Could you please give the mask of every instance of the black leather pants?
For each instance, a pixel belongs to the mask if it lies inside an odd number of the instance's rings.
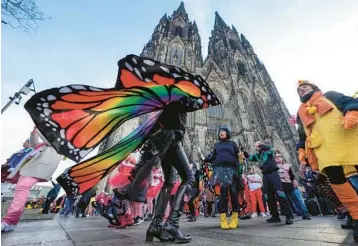
[[[140,165],[138,165],[138,170],[133,171],[133,180],[126,192],[129,200],[133,200],[137,197],[141,187],[141,183],[149,176],[154,165],[158,164],[158,158],[160,158],[164,177],[164,183],[157,202],[155,209],[154,217],[150,226],[147,232],[147,241],[152,241],[154,236],[162,240],[167,241],[178,240],[182,242],[187,242],[192,239],[183,235],[182,234],[179,227],[179,221],[184,205],[184,192],[194,184],[195,179],[189,167],[189,162],[181,142],[183,134],[180,130],[162,130],[150,136],[150,145],[146,146],[151,153],[142,152],[142,157]],[[164,238],[161,225],[172,187],[173,189],[176,178],[174,171],[175,168],[182,181],[181,185],[175,197],[172,209],[165,226],[166,234]]]
[[[180,130],[162,130],[151,136],[150,135],[149,144],[143,148],[141,160],[136,166],[132,174],[132,181],[127,190],[128,199],[134,201],[136,200],[141,189],[142,181],[148,178],[151,173],[152,168],[158,163],[159,159],[161,160],[161,164],[164,176],[164,182],[163,189],[171,189],[173,188],[176,177],[174,177],[174,167],[182,180],[182,185],[193,185],[195,181],[194,177],[189,168],[189,162],[188,160],[181,142],[180,142],[183,136]]]

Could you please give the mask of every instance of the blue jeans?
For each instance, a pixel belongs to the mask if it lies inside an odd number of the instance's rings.
[[[60,215],[64,215],[66,216],[70,214],[72,210],[73,204],[74,206],[75,199],[72,197],[67,197],[65,203],[64,207],[60,214]]]
[[[308,214],[308,210],[306,206],[302,197],[302,195],[299,189],[295,188],[291,193],[291,197],[296,209],[297,209],[299,213],[303,215],[304,214]]]

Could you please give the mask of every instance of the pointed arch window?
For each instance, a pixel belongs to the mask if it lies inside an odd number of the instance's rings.
[[[231,48],[234,49],[238,49],[239,48],[238,41],[233,39],[230,39],[229,42]]]
[[[178,27],[175,27],[175,36],[177,36],[182,37],[182,33],[183,31],[181,27],[180,26],[176,26]]]

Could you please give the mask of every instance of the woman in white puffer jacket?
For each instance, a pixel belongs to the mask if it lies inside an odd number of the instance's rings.
[[[1,232],[6,231],[5,232],[14,230],[19,221],[32,186],[39,182],[44,182],[49,181],[57,168],[62,158],[38,130],[35,126],[30,136],[30,144],[34,151],[28,156],[30,157],[24,159],[8,177],[13,177],[18,174],[20,175],[18,182],[17,182],[13,201],[8,209],[6,214],[2,220],[1,225]],[[38,141],[40,137],[43,142]]]

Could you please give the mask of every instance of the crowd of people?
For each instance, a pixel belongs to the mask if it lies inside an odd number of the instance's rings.
[[[358,242],[358,197],[357,192],[358,150],[358,100],[335,92],[322,93],[317,86],[307,81],[299,81],[297,90],[301,103],[296,121],[300,138],[297,147],[300,170],[299,178],[295,176],[291,165],[268,143],[257,141],[252,148],[256,151],[251,153],[243,146],[239,146],[231,138],[229,127],[219,127],[218,138],[211,152],[206,156],[198,149],[199,164],[187,158],[182,142],[185,131],[187,113],[220,103],[209,87],[201,78],[186,73],[178,68],[167,65],[159,66],[158,62],[131,55],[118,62],[120,69],[115,90],[125,94],[126,99],[138,96],[138,91],[143,87],[143,95],[149,90],[163,101],[159,112],[154,113],[129,139],[125,138],[112,148],[67,170],[57,179],[59,183],[54,185],[55,192],[46,198],[44,212],[56,198],[56,187],[62,186],[67,194],[61,214],[67,216],[74,212],[76,217],[80,215],[93,214],[96,210],[110,222],[109,227],[122,229],[129,226],[140,224],[144,221],[150,221],[146,234],[146,241],[151,242],[156,238],[163,242],[189,243],[192,237],[183,233],[178,223],[183,212],[187,213],[188,221],[195,222],[202,211],[206,217],[219,215],[221,229],[226,230],[236,229],[239,225],[239,219],[245,219],[269,216],[266,223],[281,223],[280,215],[285,216],[285,224],[293,225],[295,216],[301,216],[305,220],[310,220],[314,205],[310,201],[314,200],[321,215],[329,208],[341,217],[347,217],[346,224],[342,225],[342,229],[353,229],[354,240]],[[36,124],[43,128],[41,132],[34,129],[29,140],[31,151],[23,152],[23,158],[15,169],[10,165],[11,174],[5,178],[16,180],[16,192],[12,203],[2,221],[2,231],[11,231],[17,225],[27,199],[31,186],[38,182],[50,180],[62,157],[59,152],[76,159],[77,152],[56,142],[66,137],[70,141],[74,135],[61,136],[61,131],[45,132],[44,122],[36,110],[37,100],[46,100],[53,106],[48,114],[61,126],[68,125],[69,120],[79,119],[90,111],[83,112],[72,110],[82,115],[71,118],[67,117],[69,105],[57,100],[53,95],[57,89],[51,89],[33,97],[26,106]],[[113,166],[119,164],[118,173],[109,180],[110,184],[115,187],[112,194],[102,193],[96,195],[94,186]],[[112,98],[117,92],[92,89],[89,100]],[[158,109],[158,101],[150,101],[144,104],[152,110],[137,108],[151,113]],[[80,86],[59,88],[61,95],[72,92]],[[157,85],[145,85],[138,79],[147,76]],[[128,72],[140,64],[144,72],[140,75]],[[120,110],[115,113],[135,116],[135,109],[124,113]],[[299,188],[300,183],[305,188],[306,203]],[[98,168],[93,174],[87,167],[96,164]],[[183,73],[187,80],[180,80],[177,73]],[[117,106],[128,103],[122,97]],[[83,101],[85,93],[75,100]],[[102,132],[96,139],[105,138]],[[93,138],[86,143],[91,146]],[[38,137],[42,139],[42,144],[37,141]],[[129,145],[137,140],[137,145]],[[92,88],[83,86],[87,91]],[[152,71],[159,71],[160,76]],[[169,91],[175,94],[164,94]],[[148,99],[148,94],[142,97]]]

